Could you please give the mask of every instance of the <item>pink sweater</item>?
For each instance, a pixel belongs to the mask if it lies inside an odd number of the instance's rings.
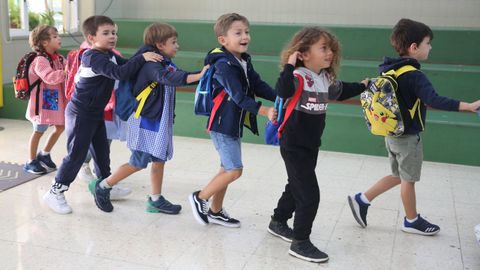
[[[57,54],[52,57],[54,66],[52,70],[49,61],[45,57],[41,56],[36,57],[32,63],[29,70],[29,81],[32,83],[40,78],[42,82],[40,85],[39,104],[38,109],[38,115],[35,115],[37,88],[32,89],[25,117],[33,123],[39,124],[60,125],[64,125],[65,121],[64,113],[66,104],[67,104],[64,91],[65,72],[65,68],[58,58],[62,55]]]

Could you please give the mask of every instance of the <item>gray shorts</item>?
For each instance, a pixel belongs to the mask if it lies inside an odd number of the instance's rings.
[[[402,180],[410,182],[416,182],[420,180],[421,170],[423,159],[423,145],[422,140],[419,134],[414,135],[404,135],[397,137],[391,137],[389,136],[385,137],[385,144],[389,156],[392,173],[392,175],[398,177]]]

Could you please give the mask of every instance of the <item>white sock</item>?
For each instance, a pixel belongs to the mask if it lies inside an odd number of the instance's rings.
[[[152,201],[157,201],[161,196],[161,194],[151,194],[150,197]]]
[[[113,187],[111,186],[107,183],[106,179],[105,179],[101,181],[99,185],[100,185],[100,187],[104,189],[109,189]]]
[[[413,222],[417,221],[418,217],[418,214],[415,218],[410,220],[411,219],[406,218],[406,221],[409,223],[415,223]]]
[[[42,156],[45,156],[50,154],[50,152],[47,152],[43,150],[41,150],[40,153]]]
[[[366,197],[364,193],[361,193],[360,197],[361,201],[365,203],[366,204],[370,204],[370,202],[367,197]]]

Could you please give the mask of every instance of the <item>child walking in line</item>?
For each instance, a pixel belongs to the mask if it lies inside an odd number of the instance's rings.
[[[114,113],[115,101],[115,96],[113,92],[104,110],[104,115],[108,144],[111,145],[112,140],[126,141],[127,123],[123,121]],[[87,49],[91,49],[91,45],[86,40],[81,44],[79,49],[75,49],[69,52],[67,58],[67,65],[66,96],[67,100],[70,100],[75,89],[74,78],[79,68],[81,57]],[[96,173],[92,172],[90,165],[92,158],[90,151],[89,151],[85,160],[77,176],[80,179],[88,183],[93,180],[97,179]],[[111,200],[118,200],[123,199],[133,192],[130,188],[118,185],[111,189]],[[118,56],[122,57],[121,53],[113,48],[112,52]],[[118,80],[116,80],[114,86],[114,90],[119,86]],[[118,33],[118,28],[115,24],[115,31]],[[98,165],[93,164],[95,168]]]
[[[34,82],[41,79],[40,88],[34,87],[31,92],[25,117],[33,123],[33,132],[29,141],[29,159],[24,166],[24,170],[30,173],[37,174],[43,174],[52,171],[56,169],[56,164],[51,160],[50,152],[61,134],[64,130],[65,119],[64,114],[66,102],[64,90],[65,73],[64,68],[64,58],[56,52],[61,48],[61,39],[56,28],[51,26],[41,25],[33,29],[29,37],[29,43],[32,49],[39,54],[33,61],[29,69],[29,81]],[[54,130],[48,137],[45,145],[41,151],[37,153],[39,142],[44,133],[50,126],[54,126]]]
[[[106,16],[91,16],[85,20],[82,26],[85,37],[93,48],[84,53],[81,60],[81,66],[76,76],[76,88],[71,100],[66,107],[66,123],[68,154],[64,159],[58,171],[52,186],[43,197],[44,202],[55,212],[61,214],[67,214],[73,212],[65,199],[64,192],[68,190],[69,186],[74,180],[86,157],[89,147],[94,160],[98,168],[97,175],[103,179],[110,175],[109,145],[107,141],[104,117],[104,109],[111,95],[115,80],[128,79],[136,74],[146,61],[160,61],[161,57],[157,54],[150,52],[138,55],[127,61],[119,56],[113,54],[112,49],[116,46],[117,37],[114,22]]]
[[[320,200],[320,192],[315,171],[319,149],[321,145],[321,138],[325,125],[326,114],[329,100],[344,100],[359,94],[366,89],[369,80],[365,80],[360,83],[349,83],[336,80],[337,71],[340,59],[340,47],[336,37],[324,29],[312,26],[304,28],[295,34],[281,54],[281,62],[284,66],[277,83],[278,94],[281,98],[288,99],[295,95],[300,95],[293,111],[285,123],[280,143],[280,151],[285,164],[288,177],[287,183],[275,209],[268,230],[271,234],[291,243],[289,253],[298,258],[313,262],[324,262],[329,259],[328,255],[316,248],[309,238]],[[293,230],[287,225],[287,220],[291,218],[295,211]]]
[[[215,72],[213,76],[214,98],[215,106],[209,117],[207,126],[214,145],[219,154],[221,163],[219,172],[213,178],[203,189],[190,195],[189,199],[195,219],[202,225],[206,225],[210,222],[229,227],[240,227],[240,221],[229,216],[223,207],[223,202],[228,185],[240,177],[243,169],[241,154],[241,140],[244,125],[248,127],[254,134],[258,135],[256,116],[258,114],[266,116],[272,121],[275,116],[275,109],[263,106],[255,100],[255,95],[274,102],[276,95],[272,88],[260,78],[259,74],[253,69],[250,56],[246,53],[250,41],[249,22],[245,17],[235,13],[221,15],[217,20],[214,29],[218,42],[224,47],[212,50],[207,56],[204,62],[215,66]],[[210,208],[208,210],[208,201],[212,197]]]
[[[140,107],[128,118],[127,146],[132,152],[129,162],[122,165],[107,179],[90,182],[90,187],[94,192],[95,203],[101,211],[110,212],[114,210],[109,195],[111,188],[130,175],[147,167],[148,163],[152,163],[150,175],[152,188],[152,192],[149,196],[146,203],[146,212],[177,214],[181,211],[181,205],[170,203],[162,194],[162,187],[165,162],[171,159],[173,155],[173,125],[176,87],[198,81],[209,67],[204,66],[201,72],[191,74],[176,67],[172,60],[176,55],[179,48],[177,40],[178,34],[175,28],[169,24],[159,23],[153,23],[144,30],[144,46],[138,50],[137,55],[147,52],[154,52],[162,55],[164,61],[146,64],[140,69],[133,88],[135,96],[139,96],[147,86],[151,88],[151,93],[147,96],[144,105],[140,100]],[[139,110],[139,115],[135,114]]]
[[[427,60],[432,46],[433,32],[428,26],[422,23],[408,19],[401,19],[394,27],[390,39],[392,45],[399,55],[398,59],[385,57],[384,63],[379,66],[379,72],[385,72],[391,70],[396,70],[407,65],[413,66],[416,70],[408,72],[398,77],[398,88],[397,93],[405,128],[403,135],[396,137],[389,136],[385,137],[385,144],[388,154],[392,173],[380,179],[365,192],[348,197],[348,201],[355,219],[361,227],[365,228],[367,224],[367,211],[373,199],[396,186],[400,185],[402,200],[405,212],[405,216],[402,226],[402,231],[422,235],[435,235],[440,231],[440,227],[425,220],[417,211],[416,206],[415,183],[419,181],[423,159],[423,143],[420,134],[424,129],[427,105],[435,109],[451,111],[464,111],[475,112],[480,106],[480,100],[472,103],[467,103],[445,97],[439,96],[424,73],[420,71],[420,61]],[[419,108],[412,119],[409,114],[409,109],[419,102]]]

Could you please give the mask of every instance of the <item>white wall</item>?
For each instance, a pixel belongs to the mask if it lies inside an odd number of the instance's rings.
[[[309,23],[329,25],[377,25],[391,26],[401,18],[405,17],[421,21],[433,27],[471,27],[480,28],[480,0],[403,0],[399,1],[385,0],[246,0],[175,0],[114,0],[105,14],[114,18],[200,20],[215,20],[219,15],[229,12],[236,12],[246,16],[251,22],[294,23]],[[96,12],[104,11],[110,0],[96,0]]]
[[[333,1],[321,0],[245,0],[239,1],[221,0],[113,0],[79,0],[80,10],[80,21],[94,14],[104,14],[113,18],[158,19],[175,20],[207,20],[214,21],[219,15],[229,12],[236,12],[246,16],[251,22],[292,23],[312,23],[328,25],[379,25],[392,26],[399,18],[406,17],[419,20],[433,27],[471,27],[480,28],[480,0],[405,0],[401,1],[381,0],[337,0]],[[8,41],[2,37],[3,50],[3,58],[2,71],[4,83],[10,82],[19,58],[26,52],[30,50],[27,37]],[[0,0],[1,21],[5,21],[4,14],[7,0]],[[71,38],[63,37],[63,46],[68,46],[76,43]]]

